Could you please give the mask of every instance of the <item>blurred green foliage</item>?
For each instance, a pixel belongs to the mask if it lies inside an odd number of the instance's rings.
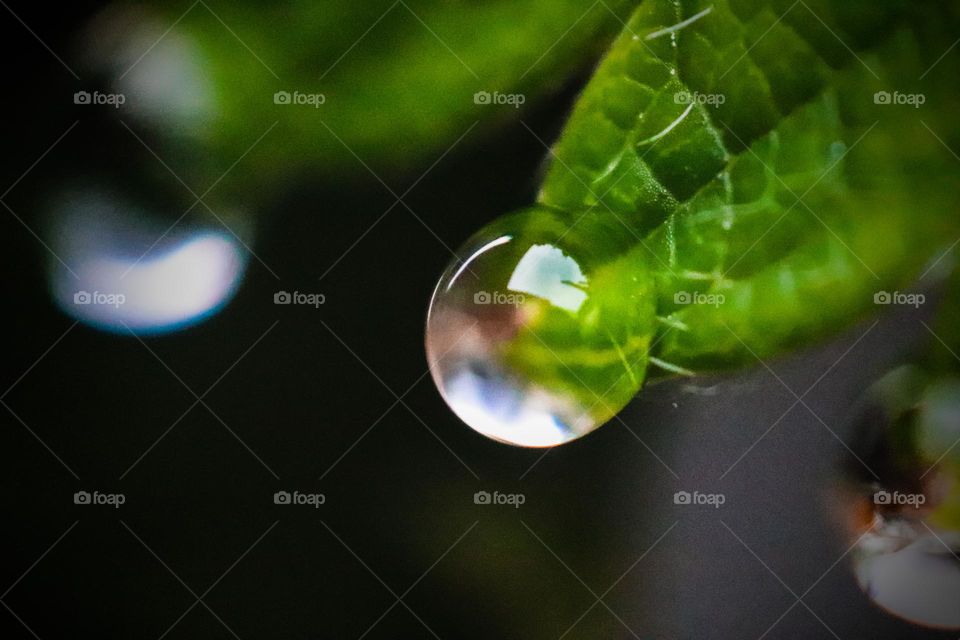
[[[527,105],[562,87],[573,71],[589,64],[627,17],[631,3],[621,0],[589,5],[571,0],[491,0],[484,2],[429,0],[349,2],[333,0],[327,2],[224,3],[196,5],[185,14],[180,3],[146,10],[118,3],[97,19],[93,37],[107,55],[91,56],[92,64],[117,88],[132,93],[129,104],[154,137],[159,155],[187,165],[199,183],[211,183],[262,136],[255,152],[236,165],[217,190],[224,199],[263,201],[295,179],[330,182],[364,171],[364,163],[378,170],[404,169],[434,160],[480,120],[486,128],[515,115],[514,106],[476,103],[476,93],[522,94]],[[178,92],[186,93],[190,109],[177,109],[176,100],[148,87],[159,71],[179,77]],[[275,93],[322,95],[322,104],[277,104]],[[145,60],[121,59],[125,49],[140,51],[157,41]],[[138,100],[161,102],[137,111]],[[136,38],[140,44],[127,47],[126,41]],[[174,22],[176,31],[163,32]]]

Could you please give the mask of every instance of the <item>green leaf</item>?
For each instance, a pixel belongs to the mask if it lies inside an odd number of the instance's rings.
[[[681,2],[655,0],[641,5],[585,90],[553,152],[555,157],[538,198],[543,204],[568,212],[573,231],[591,216],[613,218],[636,245],[628,255],[649,264],[657,276],[658,312],[667,322],[654,354],[674,364],[699,369],[737,365],[832,332],[873,307],[874,293],[907,285],[957,223],[951,214],[958,173],[945,165],[943,149],[921,120],[942,122],[949,92],[936,85],[917,87],[917,78],[932,61],[930,51],[922,52],[910,23],[935,20],[896,1],[870,10],[872,28],[864,28],[862,13],[837,3]],[[927,91],[925,109],[874,103],[874,93],[880,89],[907,93],[913,87]],[[947,32],[941,28],[943,49],[949,47]]]
[[[535,208],[492,224],[471,242],[508,236],[515,251],[548,244],[581,266],[586,303],[577,311],[533,312],[495,361],[525,386],[561,393],[599,424],[613,416],[640,389],[649,362],[668,372],[711,370],[747,364],[827,336],[882,307],[877,302],[912,285],[926,263],[960,234],[954,203],[960,182],[955,162],[940,135],[956,138],[951,107],[957,103],[955,53],[934,64],[950,48],[957,17],[938,7],[891,1],[867,10],[863,3],[646,0],[640,5],[582,93],[557,144]],[[888,104],[877,91],[908,97]],[[654,303],[636,303],[636,295],[652,296]]]

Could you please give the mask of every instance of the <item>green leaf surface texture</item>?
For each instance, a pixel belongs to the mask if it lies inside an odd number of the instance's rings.
[[[874,309],[876,295],[909,287],[929,260],[957,237],[957,164],[944,145],[955,140],[956,79],[948,75],[952,64],[932,64],[949,48],[956,17],[943,9],[906,2],[784,2],[651,0],[641,3],[579,99],[558,143],[538,200],[567,225],[566,235],[618,235],[610,260],[629,272],[631,262],[645,262],[654,275],[661,328],[650,349],[661,361],[696,370],[737,366],[829,334]],[[886,102],[879,92],[922,97],[922,103]]]

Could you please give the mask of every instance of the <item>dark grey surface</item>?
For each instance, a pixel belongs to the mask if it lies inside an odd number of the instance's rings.
[[[656,464],[625,470],[624,479],[637,487],[636,550],[655,541],[673,521],[676,526],[626,579],[624,588],[641,596],[625,618],[663,638],[887,638],[956,637],[956,633],[938,633],[901,622],[872,606],[852,578],[850,544],[830,509],[833,492],[843,483],[843,465],[860,465],[853,454],[865,459],[868,453],[854,449],[863,438],[855,431],[866,388],[931,339],[921,321],[930,322],[933,304],[921,309],[896,309],[854,327],[832,343],[769,362],[715,382],[697,380],[695,388],[679,380],[649,387],[621,416],[641,434],[644,423],[661,425],[646,442],[680,478]],[[722,507],[673,505],[673,492],[681,489],[726,495]]]

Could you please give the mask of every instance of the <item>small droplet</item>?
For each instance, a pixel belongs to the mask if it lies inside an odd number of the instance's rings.
[[[870,601],[888,613],[918,626],[960,630],[960,458],[950,453],[959,432],[956,421],[960,418],[960,380],[948,377],[932,380],[928,372],[912,364],[892,369],[868,389],[869,407],[860,425],[859,441],[872,443],[861,450],[863,473],[855,476],[853,485],[839,488],[836,512],[852,543],[850,550],[856,579]],[[880,475],[872,479],[864,472],[879,469]]]
[[[960,566],[956,553],[960,546],[960,534],[955,531],[937,531],[933,528],[906,520],[882,521],[861,539],[853,554],[857,580],[870,599],[877,605],[891,614],[918,625],[948,629],[960,629]]]
[[[517,446],[540,447],[559,445],[589,433],[614,416],[635,395],[644,379],[655,319],[653,283],[645,264],[628,254],[617,257],[623,245],[610,228],[601,234],[591,233],[591,220],[572,229],[564,214],[537,207],[496,221],[471,239],[439,281],[431,302],[426,331],[427,354],[434,380],[450,408],[473,429],[493,439]]]
[[[174,227],[157,223],[133,205],[116,197],[97,192],[70,194],[53,214],[51,246],[57,257],[50,261],[47,275],[53,300],[65,313],[90,326],[110,332],[165,333],[196,324],[220,310],[234,295],[243,277],[247,260],[236,238],[224,229],[196,225],[186,220]]]

